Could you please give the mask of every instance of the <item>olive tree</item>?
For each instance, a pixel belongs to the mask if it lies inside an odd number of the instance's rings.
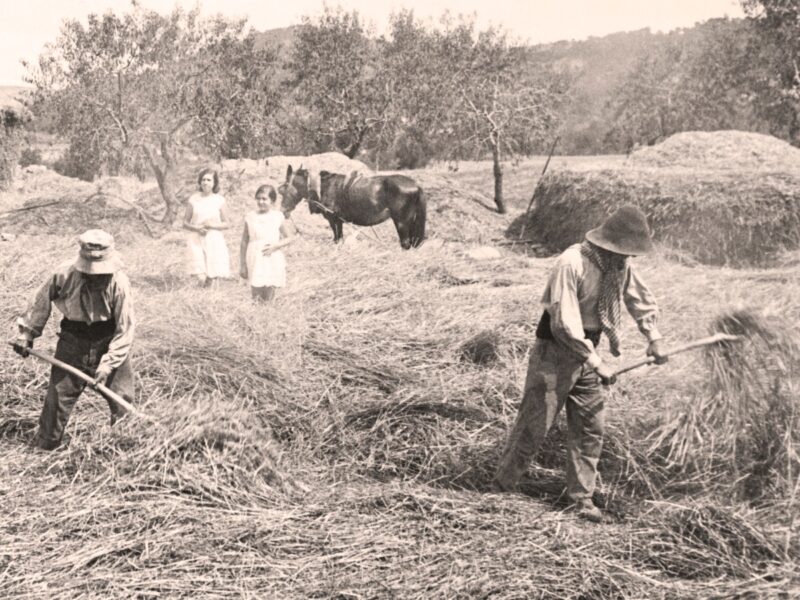
[[[57,132],[68,138],[71,154],[80,168],[77,174],[88,179],[103,173],[133,172],[141,175],[148,166],[155,174],[165,205],[164,221],[171,224],[179,209],[174,179],[179,146],[194,145],[218,156],[256,152],[271,109],[277,105],[276,94],[271,93],[269,73],[276,59],[273,54],[256,46],[253,32],[245,30],[245,22],[221,17],[201,18],[198,8],[188,12],[177,8],[166,16],[133,3],[128,14],[89,14],[85,24],[73,19],[64,23],[58,38],[46,48],[35,65],[29,65],[29,80],[36,88],[35,110],[50,116]]]

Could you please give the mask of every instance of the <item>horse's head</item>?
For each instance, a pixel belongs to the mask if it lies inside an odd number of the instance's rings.
[[[310,178],[308,169],[304,169],[302,164],[295,172],[290,164],[287,169],[285,182],[279,187],[279,191],[282,196],[282,210],[287,215],[291,213],[302,200],[309,198],[309,186]]]

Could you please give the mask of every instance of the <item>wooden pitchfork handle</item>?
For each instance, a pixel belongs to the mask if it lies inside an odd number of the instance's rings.
[[[729,341],[739,341],[743,338],[739,336],[721,333],[711,336],[696,340],[687,344],[673,348],[664,353],[663,356],[670,356],[701,347],[717,343]],[[627,365],[615,371],[614,375],[616,376],[643,366],[655,363],[655,357],[649,356],[649,357]]]
[[[153,418],[143,413],[137,409],[122,397],[103,384],[98,383],[93,379],[81,371],[74,367],[55,358],[31,348],[27,348],[28,353],[81,379],[85,382],[93,389],[102,395],[113,400],[130,412],[139,417],[151,422],[155,422]],[[9,341],[8,344],[13,347],[16,343]]]

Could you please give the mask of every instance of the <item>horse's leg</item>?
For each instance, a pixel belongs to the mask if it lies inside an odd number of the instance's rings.
[[[337,217],[336,216],[335,221],[336,230],[335,228],[335,241],[341,241],[343,238],[343,220]]]
[[[338,243],[339,239],[338,231],[337,226],[337,218],[331,215],[326,214],[325,217],[328,222],[331,229],[333,233],[334,238],[333,239],[334,243]]]
[[[422,194],[422,189],[418,187],[416,192],[413,193],[414,203],[413,201],[414,213],[410,225],[411,246],[418,247],[424,242],[425,236],[426,214],[426,202]]]
[[[392,219],[399,237],[401,247],[406,250],[410,248],[412,244],[412,242],[407,221],[402,214],[396,215],[392,214]]]

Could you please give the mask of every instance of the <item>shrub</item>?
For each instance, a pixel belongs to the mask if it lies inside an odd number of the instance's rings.
[[[401,133],[396,140],[392,149],[397,168],[404,169],[413,169],[425,167],[433,156],[433,150],[429,142],[421,135],[417,132],[412,131]]]
[[[6,111],[0,110],[0,189],[5,189],[12,180],[19,155],[20,141],[18,131],[18,119],[13,113]]]
[[[41,152],[39,150],[28,147],[23,149],[18,160],[18,164],[23,168],[32,165],[39,165],[43,163]]]

